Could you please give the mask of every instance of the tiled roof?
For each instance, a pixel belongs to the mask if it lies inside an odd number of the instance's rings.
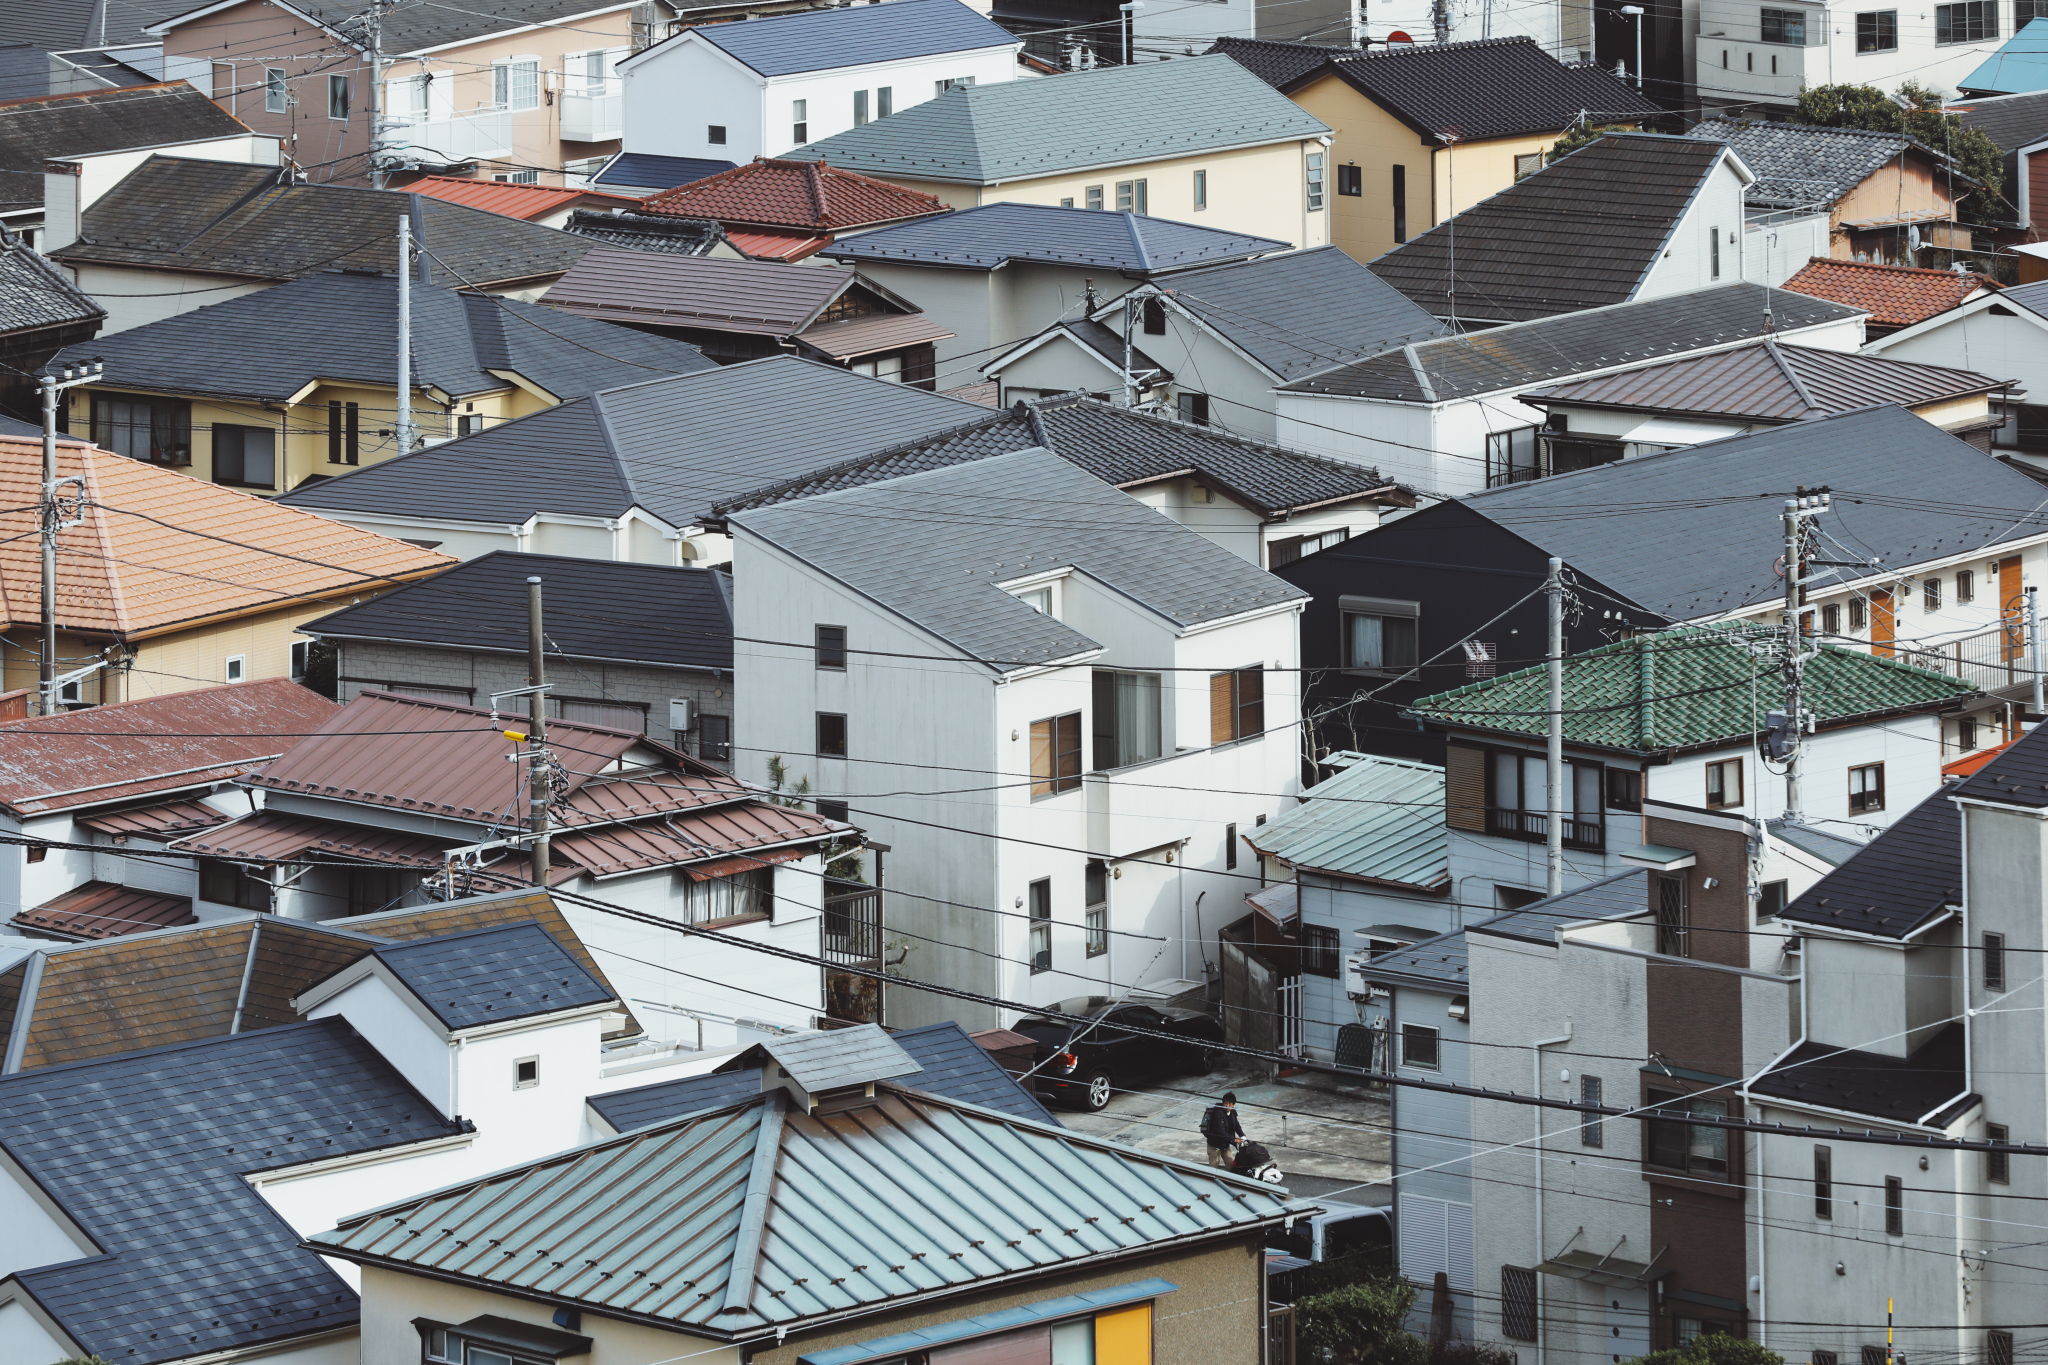
[[[570,208],[626,207],[640,202],[636,198],[581,189],[447,176],[424,176],[406,185],[407,191],[519,219],[533,220]]]
[[[1343,771],[1301,792],[1304,803],[1243,834],[1245,841],[1265,856],[1282,860],[1296,869],[1432,891],[1447,890],[1449,883],[1443,766],[1369,755],[1331,755],[1322,761],[1332,766],[1346,760]]]
[[[887,5],[861,5],[754,18],[745,23],[708,24],[687,29],[669,43],[690,36],[716,46],[760,75],[771,77],[1017,45],[1018,38],[958,0],[893,0]],[[659,60],[659,45],[635,56],[636,61]]]
[[[828,160],[836,166],[878,176],[985,185],[1100,167],[1147,163],[1226,149],[1304,140],[1329,133],[1328,127],[1225,55],[1097,68],[1058,76],[959,88],[903,111],[791,151],[791,158]]]
[[[1795,123],[1709,119],[1694,126],[1686,135],[1730,146],[1759,179],[1745,194],[1746,203],[1768,207],[1832,206],[1887,164],[1896,163],[1904,151],[1917,150],[1947,172],[1947,159],[1906,134]],[[1955,176],[1969,186],[1977,184],[1966,176]]]
[[[25,931],[50,933],[81,939],[102,939],[197,922],[190,898],[99,881],[88,881],[41,905],[20,911],[12,922]]]
[[[40,206],[44,203],[44,164],[48,159],[246,134],[250,129],[183,80],[160,84],[110,89],[13,101],[0,106],[0,208],[15,210]],[[15,38],[19,31],[0,23],[0,31]]]
[[[1964,96],[2032,93],[2048,89],[2048,25],[2037,28],[2028,22],[1982,63],[1955,83]]]
[[[387,59],[532,26],[545,28],[558,21],[591,14],[597,7],[588,0],[494,0],[486,6],[455,0],[411,0],[381,16],[383,53]],[[360,46],[368,47],[367,12],[350,0],[293,0],[292,12],[305,15]],[[199,9],[205,2],[179,4],[177,0],[154,0],[153,28],[172,27],[181,16]]]
[[[2048,89],[2021,94],[1954,101],[1945,106],[1948,112],[1958,115],[1965,126],[1982,130],[2007,154],[2048,139]],[[2016,190],[2016,186],[2008,182],[2008,195]]]
[[[662,192],[732,169],[735,163],[724,160],[673,157],[642,153],[621,152],[613,157],[593,178],[592,187],[617,193]]]
[[[451,1031],[612,1002],[617,998],[609,987],[591,975],[539,924],[529,923],[477,929],[375,949],[375,955]]]
[[[720,225],[713,221],[656,216],[638,212],[606,212],[575,210],[562,230],[591,240],[632,250],[691,256],[708,255],[725,236]]]
[[[851,270],[819,267],[797,270],[775,263],[650,254],[599,245],[542,296],[544,305],[571,315],[617,323],[657,324],[772,336],[790,336],[802,330],[855,281]]]
[[[12,1272],[15,1279],[84,1352],[139,1365],[233,1351],[351,1327],[358,1316],[358,1298],[244,1178],[251,1172],[455,1135],[463,1125],[443,1118],[375,1049],[337,1018],[170,1046],[72,1066],[40,1068],[0,1078],[0,1141],[41,1190],[94,1240],[103,1253]]]
[[[713,220],[728,224],[794,228],[825,232],[946,213],[948,208],[938,198],[834,167],[822,161],[756,158],[746,165],[646,198],[643,212]],[[898,7],[928,3],[924,0],[891,0]],[[871,13],[875,6],[858,6],[844,13]],[[948,6],[964,9],[958,0],[942,0]],[[760,24],[784,22],[764,19]]]
[[[339,710],[334,703],[289,680],[273,679],[192,690],[0,724],[0,807],[21,818],[61,809],[105,805],[157,792],[184,790],[227,779],[257,761],[282,752]]]
[[[124,46],[148,45],[152,40],[142,28],[163,16],[167,8],[165,0],[0,0],[0,30],[9,40],[28,41],[50,50],[67,51],[105,45]]]
[[[749,1065],[759,1067],[772,1060],[778,1070],[807,1092],[815,1093],[887,1079],[898,1079],[922,1072],[922,1067],[876,1023],[776,1038],[752,1045],[720,1069]]]
[[[1420,986],[1424,989],[1440,989],[1451,994],[1464,994],[1469,990],[1470,970],[1469,944],[1464,930],[1458,930],[1428,938],[1408,946],[1371,957],[1364,969],[1367,979],[1373,982]]]
[[[1747,1087],[1752,1093],[1832,1110],[1860,1114],[1897,1124],[1943,1126],[1977,1098],[1964,1095],[1969,1079],[1965,1064],[1965,1026],[1953,1021],[1905,1057],[1803,1041]]]
[[[1219,37],[1205,55],[1221,53],[1230,56],[1262,80],[1276,88],[1284,87],[1298,77],[1323,66],[1328,61],[1357,55],[1359,49],[1292,42],[1226,37]]]
[[[1940,789],[1903,814],[1778,913],[1780,921],[1897,939],[1906,937],[1949,908],[1960,904],[1962,872],[1961,819],[1954,799],[1960,792],[1952,785]]]
[[[524,612],[530,576],[542,577],[547,619],[547,653],[563,657],[730,671],[732,667],[731,580],[715,570],[495,551],[446,570],[432,578],[389,592],[299,627],[301,632],[333,639],[396,641],[443,649],[483,650],[524,655],[528,646]]]
[[[1289,243],[1142,215],[1005,202],[957,211],[943,216],[858,234],[825,249],[823,254],[842,261],[870,261],[993,270],[1014,261],[1149,274],[1288,249]]]
[[[1453,303],[1446,284],[1455,251],[1456,312],[1460,318],[1498,322],[1527,320],[1632,300],[1689,205],[1726,153],[1719,145],[1688,138],[1646,134],[1608,134],[1373,260],[1369,268],[1436,316],[1447,317]]]
[[[1644,755],[1745,741],[1765,728],[1769,711],[1784,706],[1781,633],[1759,626],[1697,628],[1640,635],[1568,657],[1565,662],[1565,741]],[[1931,710],[1975,694],[1973,686],[1949,676],[1834,645],[1821,645],[1807,664],[1800,701],[1825,726],[1902,711]],[[1547,670],[1537,666],[1416,700],[1404,713],[1440,725],[1528,736],[1545,733]]]
[[[0,245],[0,335],[63,327],[95,326],[107,316],[104,309],[38,252],[11,240]],[[68,340],[71,334],[60,334],[56,340]]]
[[[2039,810],[2048,807],[2048,738],[2030,730],[2027,735],[1991,763],[1949,789],[1949,794],[1960,799],[1975,800]]]
[[[791,263],[808,258],[833,241],[832,236],[801,233],[732,231],[725,235],[725,239],[733,248],[748,259]]]
[[[1996,281],[1981,275],[1814,257],[1783,284],[1785,290],[1838,302],[1868,313],[1872,327],[1902,328],[1951,309],[1982,289],[1998,289]]]
[[[1623,80],[1596,65],[1565,65],[1525,36],[1466,42],[1388,45],[1380,49],[1335,60],[1328,70],[1433,143],[1454,136],[1460,144],[1504,137],[1559,133],[1590,117],[1596,123],[1617,118],[1651,118],[1665,112]],[[1308,71],[1280,87],[1291,94],[1318,78],[1320,71]]]
[[[59,533],[57,611],[60,627],[132,640],[217,620],[229,620],[415,577],[453,562],[447,556],[66,439],[58,444],[58,477],[83,477],[82,524]],[[0,512],[0,611],[10,623],[39,621],[39,551],[31,535],[41,477],[38,443],[0,440],[0,500],[14,511]]]

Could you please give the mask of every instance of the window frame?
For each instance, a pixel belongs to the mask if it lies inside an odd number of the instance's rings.
[[[96,446],[148,463],[184,469],[193,464],[191,410],[190,400],[124,392],[95,390],[90,393],[88,419],[90,438]],[[133,434],[137,425],[135,409],[146,409],[147,433],[146,454],[136,454]],[[117,426],[129,429],[128,449],[122,449],[115,434]],[[113,409],[119,403],[129,410],[126,420],[116,421]]]
[[[1299,931],[1299,969],[1302,974],[1334,979],[1342,975],[1341,931],[1333,926],[1302,924]]]
[[[815,715],[815,740],[814,757],[848,758],[848,731],[846,714],[817,711]],[[830,746],[830,741],[836,739],[836,748]]]
[[[1503,1335],[1515,1340],[1533,1342],[1540,1340],[1537,1272],[1531,1268],[1505,1265],[1501,1266],[1501,1328]]]
[[[1982,935],[1981,974],[1982,989],[1988,993],[2003,995],[2007,990],[2007,980],[2005,968],[2005,934],[1997,932],[1985,931]]]
[[[847,626],[816,623],[814,627],[814,668],[819,671],[846,672],[848,667]]]
[[[1807,45],[1806,36],[1809,16],[1804,9],[1794,9],[1775,6],[1761,6],[1759,12],[1760,42],[1772,44],[1803,47]],[[1771,37],[1771,23],[1774,16],[1777,21],[1779,36]],[[1797,38],[1790,36],[1793,30],[1785,25],[1788,19],[1797,25]]]
[[[1406,176],[1406,164],[1395,164],[1390,167],[1390,194],[1389,199],[1392,216],[1392,236],[1395,243],[1405,243],[1408,239]]]
[[[1658,900],[1653,912],[1656,936],[1656,950],[1661,956],[1690,957],[1690,877],[1683,871],[1657,873],[1653,887]]]
[[[536,55],[521,54],[493,60],[492,65],[493,103],[497,109],[512,112],[523,112],[541,108],[543,103],[541,59]],[[531,102],[519,102],[527,93],[522,75],[531,75]]]
[[[1848,811],[1853,814],[1885,810],[1885,763],[1881,762],[1854,766],[1848,769]],[[1867,775],[1875,773],[1874,791],[1867,783]],[[1866,777],[1866,784],[1861,791],[1858,786],[1859,777]]]
[[[1264,664],[1256,664],[1244,668],[1211,674],[1209,680],[1211,748],[1262,738],[1265,732],[1264,705]],[[1216,724],[1223,706],[1227,706],[1229,731],[1219,736]],[[1218,697],[1227,687],[1227,702]],[[1256,687],[1247,686],[1255,679]]]
[[[1985,1178],[1988,1184],[2010,1185],[2010,1152],[1986,1151]],[[1991,1142],[2010,1142],[2010,1130],[2008,1125],[1986,1123],[1985,1140]]]
[[[1730,1129],[1693,1123],[1683,1115],[1696,1114],[1720,1118],[1728,1118],[1728,1101],[1703,1094],[1646,1087],[1643,1151],[1643,1164],[1650,1170],[1718,1184],[1738,1184],[1741,1144],[1730,1140]],[[1719,1170],[1694,1155],[1696,1127],[1717,1135],[1720,1146]],[[1672,1129],[1679,1129],[1685,1158],[1679,1165],[1659,1158],[1659,1144],[1669,1144]],[[1719,1106],[1718,1113],[1704,1106]]]
[[[1441,1029],[1432,1025],[1404,1021],[1398,1024],[1400,1047],[1399,1067],[1409,1069],[1436,1072],[1441,1072]],[[1411,1044],[1420,1041],[1425,1034],[1428,1042],[1428,1061],[1416,1060],[1416,1054],[1411,1051]]]
[[[1904,1223],[1904,1178],[1887,1175],[1884,1179],[1884,1219],[1885,1235],[1892,1237],[1901,1237],[1905,1236]]]
[[[852,91],[853,99],[853,108],[852,115],[854,128],[861,127],[870,122],[869,107],[870,93],[866,88]]]
[[[791,100],[791,118],[792,138],[795,144],[802,145],[808,143],[808,98]]]
[[[265,67],[264,72],[264,109],[267,114],[288,114],[290,101],[289,84],[289,74],[287,68]]]
[[[1524,791],[1527,763],[1533,759],[1541,763],[1541,757],[1525,749],[1482,746],[1485,775],[1485,806],[1482,818],[1483,832],[1490,836],[1537,843],[1545,842],[1546,832],[1541,822],[1548,819],[1547,788],[1535,796]],[[1606,765],[1592,759],[1565,759],[1565,848],[1597,852],[1604,851],[1607,803]],[[1593,807],[1585,810],[1579,803],[1581,770],[1590,775],[1597,794]],[[1516,775],[1516,790],[1510,805],[1502,788],[1502,758],[1508,759]]]
[[[1841,623],[1842,615],[1840,603],[1824,603],[1821,608],[1821,628],[1824,635],[1838,637],[1841,633]]]
[[[1831,1147],[1824,1145],[1816,1145],[1813,1150],[1814,1173],[1813,1178],[1814,1202],[1814,1216],[1818,1219],[1832,1221],[1834,1208]]]
[[[1208,206],[1208,172],[1206,168],[1193,170],[1193,211],[1205,211]]]
[[[720,146],[728,145],[728,125],[706,125],[706,131],[707,145]]]
[[[1850,596],[1848,603],[1848,625],[1851,633],[1866,631],[1869,627],[1869,612],[1867,600],[1860,596]]]
[[[1028,947],[1030,974],[1035,975],[1051,971],[1052,941],[1051,878],[1038,878],[1029,883],[1026,896],[1029,931]]]
[[[1339,197],[1362,197],[1363,168],[1354,161],[1336,165],[1336,192]]]
[[[1609,764],[1605,769],[1606,775],[1603,798],[1606,809],[1641,814],[1643,807],[1643,774],[1641,770]]]
[[[229,683],[248,681],[248,656],[244,654],[236,654],[225,657],[223,675],[224,682]]]
[[[1166,691],[1162,674],[1132,670],[1098,669],[1091,670],[1091,711],[1088,758],[1090,771],[1111,771],[1164,757]],[[1150,752],[1124,760],[1123,694],[1126,688],[1140,694],[1149,688],[1152,695],[1149,708],[1155,726],[1151,734],[1137,737],[1151,742],[1133,747]]]
[[[1855,54],[1860,55],[1898,51],[1898,10],[1859,11],[1855,15]]]
[[[196,859],[199,876],[197,898],[211,903],[266,913],[271,907],[271,893],[275,888],[246,875],[242,863],[224,859],[203,857]],[[231,878],[234,894],[228,897],[212,894]]]
[[[1789,904],[1789,881],[1781,879],[1760,883],[1757,904],[1757,917],[1775,919]]]
[[[1034,801],[1058,796],[1080,789],[1082,785],[1082,711],[1074,711],[1032,721],[1029,728],[1030,798]]]
[[[1104,859],[1090,859],[1084,867],[1084,956],[1091,958],[1104,955],[1108,952],[1108,924],[1110,871]]]
[[[1595,1114],[1581,1114],[1580,1146],[1599,1150],[1604,1147],[1604,1130],[1602,1116]],[[1599,1105],[1603,1103],[1603,1083],[1600,1077],[1587,1075],[1582,1073],[1580,1077],[1580,1103],[1590,1105]]]
[[[1703,802],[1705,808],[1711,810],[1739,808],[1744,805],[1744,759],[1738,756],[1709,762],[1703,765],[1704,784],[1705,788]],[[1734,780],[1732,800],[1729,795],[1728,777],[1732,766]],[[1720,800],[1715,799],[1717,784],[1721,794]]]
[[[1305,158],[1305,187],[1306,211],[1311,213],[1323,211],[1326,197],[1326,154],[1318,151],[1308,153]]]
[[[330,73],[328,79],[328,93],[327,108],[330,121],[348,122],[352,114],[352,89],[349,75],[341,73]],[[337,106],[341,112],[336,114]]]
[[[1963,45],[1997,41],[2000,35],[1998,0],[1953,0],[1955,2],[1935,5],[1935,46]],[[1965,20],[1959,35],[1957,25],[1958,17]]]
[[[893,113],[893,86],[878,86],[875,90],[874,112],[873,117],[878,120],[890,117]]]
[[[1339,658],[1344,672],[1380,677],[1402,678],[1418,671],[1421,661],[1421,602],[1348,595],[1338,598]],[[1412,662],[1374,665],[1355,662],[1352,621],[1359,616],[1383,621],[1404,620],[1412,623],[1409,633],[1408,650],[1413,656]],[[1386,630],[1382,624],[1382,657],[1386,655]]]
[[[697,717],[697,757],[706,761],[730,763],[731,759],[731,716],[722,714],[700,713]]]
[[[1941,611],[1943,603],[1943,580],[1938,576],[1930,576],[1922,581],[1922,591],[1923,611],[1929,613]]]
[[[1975,599],[1975,575],[1972,569],[1959,569],[1955,575],[1953,599],[1958,605],[1973,603]]]
[[[277,452],[276,431],[271,427],[217,422],[210,425],[213,444],[211,476],[214,483],[224,486],[274,490],[277,485]],[[248,478],[248,439],[251,432],[260,434],[269,441],[270,478],[259,481]],[[238,478],[225,478],[225,466],[230,464],[240,473]],[[236,448],[231,451],[222,449],[224,445]],[[228,434],[229,440],[222,442],[223,433]]]
[[[515,1058],[513,1062],[514,1075],[513,1090],[537,1088],[539,1084],[539,1069],[540,1059],[537,1054],[524,1057]],[[526,1074],[528,1067],[533,1071],[531,1075]]]
[[[1104,211],[1104,186],[1100,184],[1084,186],[1084,206],[1087,211]]]

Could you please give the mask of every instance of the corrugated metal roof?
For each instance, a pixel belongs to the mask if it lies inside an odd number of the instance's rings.
[[[456,841],[272,811],[259,811],[213,829],[181,838],[170,845],[171,851],[199,855],[281,862],[299,860],[313,856],[417,868],[440,868],[443,864],[442,852]]]
[[[871,261],[988,270],[1016,261],[1147,274],[1287,250],[1290,243],[1143,215],[1018,203],[1002,203],[976,207],[910,223],[860,233],[827,247],[822,254],[844,261]]]
[[[377,949],[375,954],[451,1031],[614,1001],[614,992],[584,969],[540,924],[528,923],[471,930]]]
[[[1018,38],[958,0],[893,0],[888,4],[875,4],[754,18],[745,23],[705,24],[684,31],[720,48],[764,77],[1016,45]],[[640,60],[660,60],[660,46],[637,55]]]
[[[162,839],[224,823],[231,817],[197,799],[179,798],[146,806],[81,817],[75,822],[82,828],[118,837],[138,835],[149,838]]]
[[[105,939],[167,927],[198,922],[189,897],[144,890],[96,880],[84,883],[44,904],[18,913],[12,921],[22,928],[92,939]]]
[[[799,809],[764,801],[744,801],[697,813],[557,834],[550,843],[556,857],[599,877],[654,866],[689,863],[751,849],[804,841],[820,841],[849,832],[852,827]]]
[[[726,1070],[762,1066],[764,1057],[772,1061],[802,1088],[810,1093],[908,1076],[921,1072],[923,1067],[876,1023],[775,1039],[756,1044],[719,1069]]]
[[[511,1290],[713,1337],[735,1336],[823,1315],[1002,1285],[1013,1278],[1111,1256],[1140,1256],[1158,1244],[1241,1239],[1303,1207],[1272,1186],[975,1107],[909,1094],[884,1081],[873,1104],[812,1115],[792,1113],[784,1091],[769,1092],[730,1108],[650,1128],[349,1219],[311,1240],[323,1252],[366,1264],[421,1268],[449,1281]]]
[[[426,176],[407,184],[406,190],[448,202],[456,203],[523,220],[533,220],[571,207],[633,206],[641,201],[636,197],[571,188],[443,176]]]
[[[566,312],[612,322],[659,324],[773,336],[794,334],[855,282],[854,271],[825,267],[792,270],[779,263],[691,257],[597,246],[545,292],[540,302]]]
[[[817,324],[798,335],[800,341],[837,360],[847,360],[874,353],[954,337],[955,333],[923,314],[880,314]]]
[[[1304,870],[1392,883],[1437,892],[1449,887],[1444,771],[1441,766],[1370,755],[1334,755],[1324,761],[1346,760],[1344,771],[1303,792],[1306,803],[1243,835],[1246,841],[1263,854]]]

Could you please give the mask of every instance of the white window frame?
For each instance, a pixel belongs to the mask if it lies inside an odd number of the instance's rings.
[[[328,117],[334,121],[348,122],[352,117],[353,109],[351,76],[340,73],[330,73],[328,81]],[[343,112],[337,116],[335,112],[337,91],[340,95]]]
[[[244,653],[226,657],[224,664],[224,678],[227,683],[247,681],[247,657]]]
[[[541,57],[531,54],[516,54],[492,62],[493,106],[498,109],[519,112],[539,108],[541,104]],[[525,92],[520,87],[520,77],[525,70],[531,72],[531,101],[526,103],[519,102]]]
[[[265,67],[265,109],[267,113],[281,114],[289,112],[289,77],[286,68]]]

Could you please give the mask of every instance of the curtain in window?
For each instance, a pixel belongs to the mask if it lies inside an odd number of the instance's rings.
[[[1158,758],[1161,752],[1160,676],[1156,674],[1117,673],[1116,679],[1117,764],[1123,766]]]
[[[695,880],[682,873],[678,875],[674,895],[686,923],[700,924],[747,915],[772,915],[774,869],[758,868],[703,880]]]
[[[92,440],[101,447],[134,459],[162,464],[183,466],[191,463],[189,405],[174,400],[130,399],[94,395],[92,411]]]
[[[1416,660],[1416,621],[1412,618],[1352,614],[1348,616],[1350,666],[1356,668],[1411,668]]]

